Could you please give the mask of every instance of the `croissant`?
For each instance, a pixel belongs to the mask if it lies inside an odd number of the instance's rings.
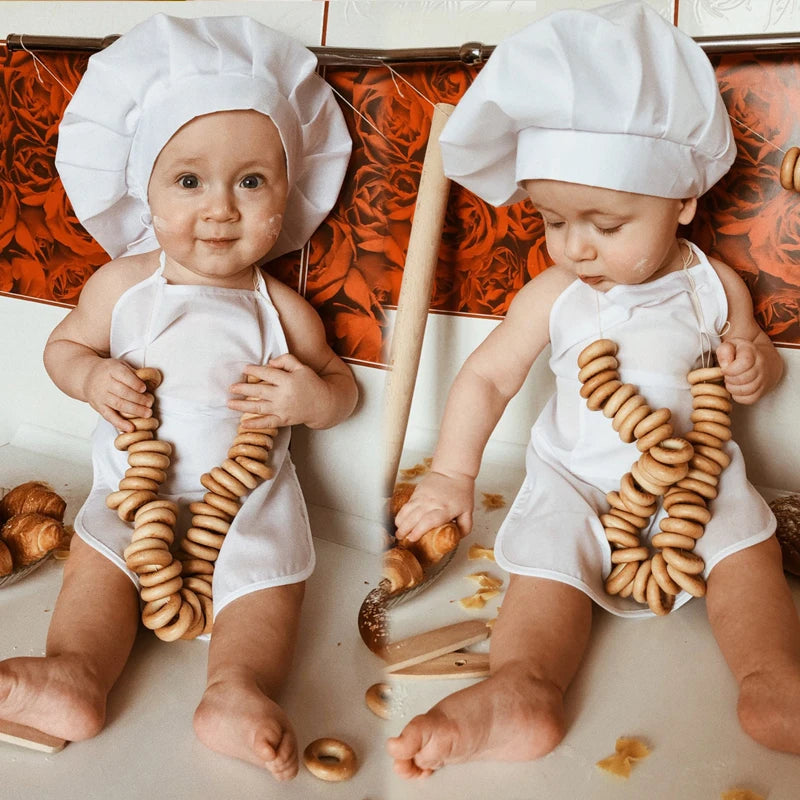
[[[60,545],[64,536],[64,528],[60,521],[39,513],[23,513],[11,517],[0,530],[0,537],[6,544],[11,554],[15,567],[26,566],[35,562]]]
[[[389,503],[390,515],[394,518],[405,503],[409,500],[415,489],[416,485],[412,483],[402,482],[395,484]]]
[[[389,593],[393,594],[401,590],[411,588],[419,584],[423,578],[423,572],[422,567],[414,554],[406,549],[395,547],[386,552],[383,557],[383,577],[389,582]]]
[[[15,515],[30,513],[42,514],[62,522],[67,504],[63,498],[54,491],[46,483],[39,481],[30,481],[13,488],[0,501],[0,520],[6,520]]]
[[[418,540],[410,543],[406,538],[400,541],[397,545],[412,552],[423,567],[427,567],[440,561],[444,555],[455,549],[461,538],[457,527],[454,523],[450,522],[428,531]]]
[[[4,577],[12,572],[14,567],[11,554],[6,544],[0,540],[0,577]]]

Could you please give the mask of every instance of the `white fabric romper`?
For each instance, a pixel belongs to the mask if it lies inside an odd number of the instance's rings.
[[[623,443],[602,411],[590,411],[579,392],[577,357],[583,348],[601,336],[617,341],[620,378],[637,386],[651,408],[670,407],[676,436],[691,430],[692,400],[686,375],[700,364],[700,323],[692,302],[692,280],[712,350],[717,348],[728,311],[723,284],[703,253],[692,247],[701,262],[688,270],[670,273],[655,281],[638,285],[617,285],[602,294],[577,279],[556,299],[550,314],[551,357],[549,364],[556,378],[556,392],[533,425],[526,455],[526,478],[497,536],[495,548],[496,563],[511,573],[548,578],[575,586],[613,614],[635,617],[649,616],[653,612],[632,600],[606,594],[603,583],[611,569],[610,548],[597,515],[607,512],[606,492],[619,489],[620,480],[640,454],[634,443]],[[769,538],[776,523],[766,503],[747,480],[741,451],[732,440],[724,446],[732,461],[721,476],[718,496],[710,505],[713,515],[695,549],[706,563],[705,576],[725,556]],[[665,512],[660,507],[649,529],[643,533],[643,543],[649,542]],[[675,608],[691,599],[683,590],[676,599]]]
[[[163,276],[163,253],[160,268],[152,275],[125,291],[118,301],[112,313],[110,354],[135,368],[156,367],[164,374],[157,392],[156,414],[160,421],[157,437],[174,445],[166,482],[160,488],[160,495],[178,502],[181,511],[176,539],[189,527],[188,503],[201,500],[206,491],[200,483],[201,475],[223,462],[236,434],[241,414],[227,408],[230,384],[240,381],[245,364],[263,364],[288,350],[277,312],[268,295],[263,277],[257,270],[255,290],[169,284]],[[288,451],[290,428],[285,426],[276,435],[270,463],[276,474],[247,495],[227,534],[215,566],[213,581],[214,615],[236,598],[257,590],[302,581],[313,572],[315,557],[304,499]],[[105,506],[106,495],[115,490],[127,467],[127,454],[114,448],[115,427],[101,418],[93,436],[93,487],[75,522],[75,533],[117,565],[138,585],[135,574],[126,568],[122,554],[131,537],[132,528]]]

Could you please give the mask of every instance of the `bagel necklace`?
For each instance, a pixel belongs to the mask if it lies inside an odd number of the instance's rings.
[[[731,396],[725,387],[721,368],[711,365],[710,349],[701,347],[703,366],[688,373],[687,378],[693,399],[692,429],[683,436],[675,436],[670,408],[651,409],[635,385],[620,381],[616,342],[602,337],[584,348],[578,357],[580,392],[590,410],[602,411],[624,443],[634,443],[641,454],[621,480],[619,489],[605,495],[610,508],[599,517],[611,548],[612,569],[603,582],[607,594],[633,598],[659,615],[668,614],[681,588],[697,598],[705,595],[704,560],[692,551],[712,516],[708,503],[716,497],[720,475],[731,460],[722,448],[731,437]],[[640,539],[656,510],[659,496],[668,515],[659,522],[660,531],[651,538],[654,555]],[[692,286],[692,297],[701,328],[701,341],[707,336],[688,267],[694,255],[690,245],[682,239],[688,250],[682,266]]]
[[[116,491],[108,495],[106,503],[123,521],[134,523],[131,543],[123,552],[127,568],[138,575],[142,607],[142,623],[163,640],[191,639],[212,630],[212,582],[215,563],[227,532],[240,506],[239,499],[275,473],[267,463],[277,429],[253,430],[240,425],[226,459],[199,479],[207,491],[202,501],[188,504],[193,517],[175,558],[171,550],[179,507],[174,501],[157,497],[159,485],[166,480],[172,449],[170,443],[154,438],[159,422],[154,415],[149,418],[130,418],[136,430],[117,435],[114,444],[117,449],[127,451],[129,466]],[[143,368],[135,371],[152,395],[161,382],[161,373],[155,368]],[[242,421],[257,414],[244,413]],[[258,382],[251,375],[247,382]]]

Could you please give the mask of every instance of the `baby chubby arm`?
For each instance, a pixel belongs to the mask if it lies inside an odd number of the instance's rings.
[[[126,364],[109,356],[111,314],[117,299],[130,283],[134,268],[133,264],[120,267],[118,262],[112,262],[93,274],[83,288],[78,304],[55,328],[48,339],[43,356],[45,368],[53,381],[66,395],[88,403],[105,419],[121,431],[133,431],[135,426],[121,414],[142,417],[151,417],[152,398],[147,392],[147,387]]]
[[[713,264],[721,279],[727,296],[729,309],[729,325],[716,352],[717,360],[724,373],[726,387],[736,401],[743,404],[753,404],[777,384],[783,374],[783,363],[779,354],[769,338],[754,319],[752,300],[746,285],[734,270],[715,260]]]
[[[316,311],[299,295],[274,279],[268,279],[269,290],[281,318],[290,352],[271,360],[265,365],[247,365],[243,372],[259,380],[256,384],[241,382],[231,385],[230,392],[238,397],[229,401],[228,406],[234,410],[259,415],[243,422],[243,426],[255,429],[300,424],[316,429],[329,428],[347,418],[355,408],[359,393],[351,370],[333,351],[327,343],[324,328]]]
[[[551,267],[525,286],[514,299],[505,318],[469,357],[456,377],[449,394],[430,472],[423,479],[408,502],[401,509],[396,517],[397,535],[414,541],[431,528],[455,519],[463,536],[471,530],[474,501],[474,485],[486,444],[509,401],[520,389],[537,357],[549,341],[549,318],[551,305],[572,278],[555,267]]]

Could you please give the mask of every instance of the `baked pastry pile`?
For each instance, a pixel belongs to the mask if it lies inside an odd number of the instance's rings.
[[[0,501],[0,577],[4,577],[19,568],[31,565],[62,545],[65,538],[63,519],[66,506],[64,499],[45,483],[38,481],[30,481],[14,487]]]

